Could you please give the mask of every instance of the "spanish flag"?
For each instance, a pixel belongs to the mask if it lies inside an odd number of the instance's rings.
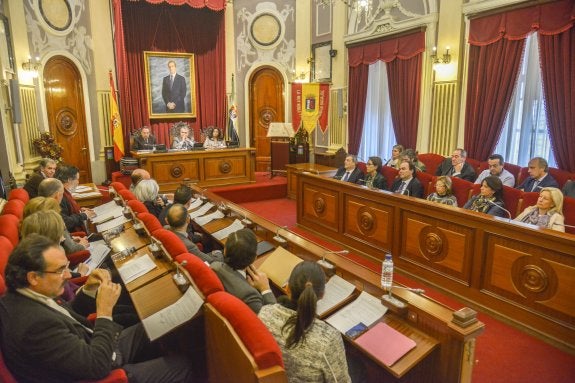
[[[115,88],[111,70],[109,71],[110,87],[110,93],[111,91],[110,100],[110,124],[111,132],[114,148],[114,160],[119,161],[124,155],[124,144],[122,126],[121,118],[119,112]]]

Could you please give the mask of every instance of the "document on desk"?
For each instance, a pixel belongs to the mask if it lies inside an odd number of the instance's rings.
[[[194,218],[194,220],[198,225],[202,226],[213,220],[223,218],[225,215],[219,210],[217,210],[212,213],[208,214],[198,217]]]
[[[118,268],[118,272],[119,272],[124,284],[127,284],[157,267],[153,260],[151,259],[149,254],[145,254],[123,264],[122,266]]]
[[[193,202],[191,202],[188,208],[188,211],[195,209],[201,206],[203,202],[200,198],[196,198]]]
[[[355,340],[357,344],[381,361],[387,366],[391,366],[410,350],[416,347],[416,342],[410,338],[384,323],[379,323]]]
[[[369,327],[378,320],[386,313],[387,309],[380,301],[381,300],[365,292],[362,292],[357,299],[341,309],[333,315],[326,319],[325,321],[337,329],[343,334],[356,325],[361,322]]]
[[[90,186],[84,185],[78,185],[75,189],[73,194],[76,193],[83,193],[89,191],[94,191],[94,188]]]
[[[123,215],[123,209],[122,207],[115,204],[113,205],[116,206],[98,214],[94,217],[91,220],[92,223],[97,224],[101,223],[106,220],[113,219],[119,217]]]
[[[342,278],[337,275],[333,275],[325,285],[325,292],[323,298],[317,301],[316,315],[321,316],[325,313],[339,304],[345,301],[355,290],[355,286],[351,283]]]
[[[232,224],[223,229],[216,232],[212,234],[213,237],[221,241],[222,240],[226,238],[231,234],[239,230],[244,228],[244,226],[241,222],[240,220],[236,219]]]
[[[195,316],[202,306],[204,302],[194,288],[189,287],[180,299],[171,305],[142,320],[142,323],[150,340],[153,341],[180,325],[190,320]]]
[[[112,218],[112,219],[108,221],[104,220],[103,223],[100,224],[96,226],[97,232],[100,233],[116,227],[125,223],[129,221],[127,218],[122,215],[122,216],[116,218]]]
[[[198,209],[194,211],[189,213],[191,219],[192,218],[193,219],[197,217],[201,216],[205,214],[214,206],[211,202],[208,202],[206,203]]]
[[[107,254],[111,251],[111,248],[106,245],[105,241],[101,240],[99,241],[95,241],[90,243],[90,257],[84,262],[89,268],[89,272],[86,274],[88,275],[96,268],[100,266],[106,258]]]
[[[74,198],[82,198],[91,197],[102,196],[102,194],[98,191],[90,191],[92,192],[75,193],[71,193]]]
[[[281,247],[277,247],[266,259],[257,270],[265,273],[274,284],[282,288],[286,286],[292,271],[298,263],[304,262],[303,260],[287,250]]]
[[[98,206],[97,206],[92,209],[95,213],[97,215],[99,215],[111,210],[118,208],[122,209],[122,207],[118,205],[117,205],[115,201],[110,201],[106,203]]]

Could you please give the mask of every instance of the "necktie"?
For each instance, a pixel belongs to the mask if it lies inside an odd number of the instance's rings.
[[[170,87],[174,86],[173,85],[174,80],[174,76],[172,74],[170,77]]]
[[[350,174],[350,172],[346,172],[343,178],[343,181],[348,181]]]
[[[538,186],[538,185],[540,182],[539,180],[535,180],[533,184],[533,186],[531,190],[533,192],[537,192]]]
[[[405,190],[406,186],[406,182],[404,181],[402,181],[400,186],[398,190],[398,193],[403,194],[403,193]]]

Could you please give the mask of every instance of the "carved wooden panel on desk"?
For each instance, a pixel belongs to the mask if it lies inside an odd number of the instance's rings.
[[[227,179],[232,178],[235,176],[240,177],[244,177],[249,176],[246,167],[244,156],[234,156],[236,157],[216,158],[204,158],[204,178],[206,181],[211,180],[220,179],[224,177]]]
[[[303,199],[301,217],[302,222],[308,222],[313,226],[319,226],[328,230],[327,232],[339,232],[339,223],[340,193],[336,190],[334,190],[309,183],[302,183],[303,193]]]
[[[176,161],[172,158],[169,158],[164,161],[156,161],[152,162],[152,170],[151,174],[153,174],[155,179],[159,184],[168,183],[176,181],[182,181],[186,178],[189,178],[193,182],[200,180],[199,169],[199,158],[187,159],[184,161]]]
[[[393,220],[394,206],[374,202],[367,198],[346,194],[344,197],[344,207],[343,232],[346,237],[350,237],[370,248],[370,250],[377,250],[377,253],[369,253],[374,255],[376,260],[380,261],[384,259],[385,251],[390,251],[392,247],[393,235]]]
[[[572,283],[560,283],[560,281],[570,281],[575,273],[575,259],[572,255],[555,251],[513,238],[507,238],[496,235],[488,235],[487,240],[487,248],[485,273],[481,289],[504,299],[509,299],[529,309],[534,309],[545,315],[549,315],[575,330],[575,305],[573,292],[575,287]]]
[[[448,277],[470,287],[473,253],[473,245],[475,241],[474,230],[457,223],[413,212],[403,211],[401,223],[403,229],[401,257],[421,267],[425,270]]]

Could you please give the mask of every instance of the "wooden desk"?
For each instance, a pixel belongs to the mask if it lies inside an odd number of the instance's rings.
[[[112,250],[112,254],[122,251],[131,247],[133,247],[137,250],[151,243],[149,236],[142,236],[138,235],[133,227],[131,222],[128,223],[124,224],[124,232],[120,235],[110,241],[109,245]]]
[[[176,302],[183,295],[176,285],[173,280],[173,273],[168,273],[150,282],[141,288],[134,291],[130,292],[130,296],[133,302],[140,319],[144,319]]]
[[[390,370],[384,369],[372,362],[369,366],[371,376],[375,376],[374,381],[397,381],[397,376],[403,375],[401,382],[423,382],[427,381],[447,383],[452,382],[470,382],[474,359],[475,338],[484,331],[484,326],[480,321],[464,328],[452,322],[453,310],[424,296],[420,296],[407,290],[397,289],[393,294],[407,304],[407,311],[402,317],[390,313],[389,317],[393,325],[402,330],[414,330],[411,334],[415,338],[422,335],[418,351],[404,361],[396,363]],[[281,228],[267,220],[262,218],[239,206],[227,201],[227,205],[238,217],[250,219],[255,225],[255,231],[258,236],[274,244],[273,238],[279,230],[279,234],[287,240],[287,247],[289,251],[304,259],[315,261],[324,257],[336,265],[337,274],[354,284],[359,289],[380,297],[383,293],[380,285],[380,274],[374,270],[338,254],[326,254],[326,249],[286,229]],[[204,193],[212,202],[224,201],[222,198],[208,191]],[[439,342],[439,347],[433,346],[434,342]]]
[[[297,198],[297,174],[304,172],[308,172],[327,177],[333,177],[337,171],[337,168],[322,165],[318,164],[308,163],[301,163],[297,164],[290,164],[286,165],[287,172],[288,190],[288,198],[293,199]]]
[[[141,248],[133,254],[120,260],[114,262],[117,269],[118,269],[131,260],[146,256],[151,258],[154,261],[156,268],[128,283],[124,283],[127,291],[131,293],[161,277],[170,273],[174,268],[171,262],[163,258],[161,259],[154,258],[147,246]]]
[[[85,184],[82,184],[78,186],[90,187],[91,189],[90,191],[86,191],[81,193],[74,193],[74,198],[80,207],[93,207],[101,204],[103,196],[99,189],[98,189],[94,183],[89,183]]]
[[[140,167],[148,171],[153,179],[157,181],[162,192],[174,192],[180,184],[187,180],[202,187],[209,187],[251,183],[255,182],[255,148],[239,148],[232,149],[197,151],[180,151],[161,153],[145,153],[131,152],[133,157],[140,160]]]
[[[487,215],[388,192],[370,190],[364,187],[304,173],[297,173],[297,223],[302,227],[353,249],[375,267],[379,266],[386,252],[391,252],[396,266],[401,272],[435,286],[497,316],[513,321],[517,326],[536,331],[542,337],[575,352],[575,302],[573,290],[575,283],[575,236],[513,222]]]

